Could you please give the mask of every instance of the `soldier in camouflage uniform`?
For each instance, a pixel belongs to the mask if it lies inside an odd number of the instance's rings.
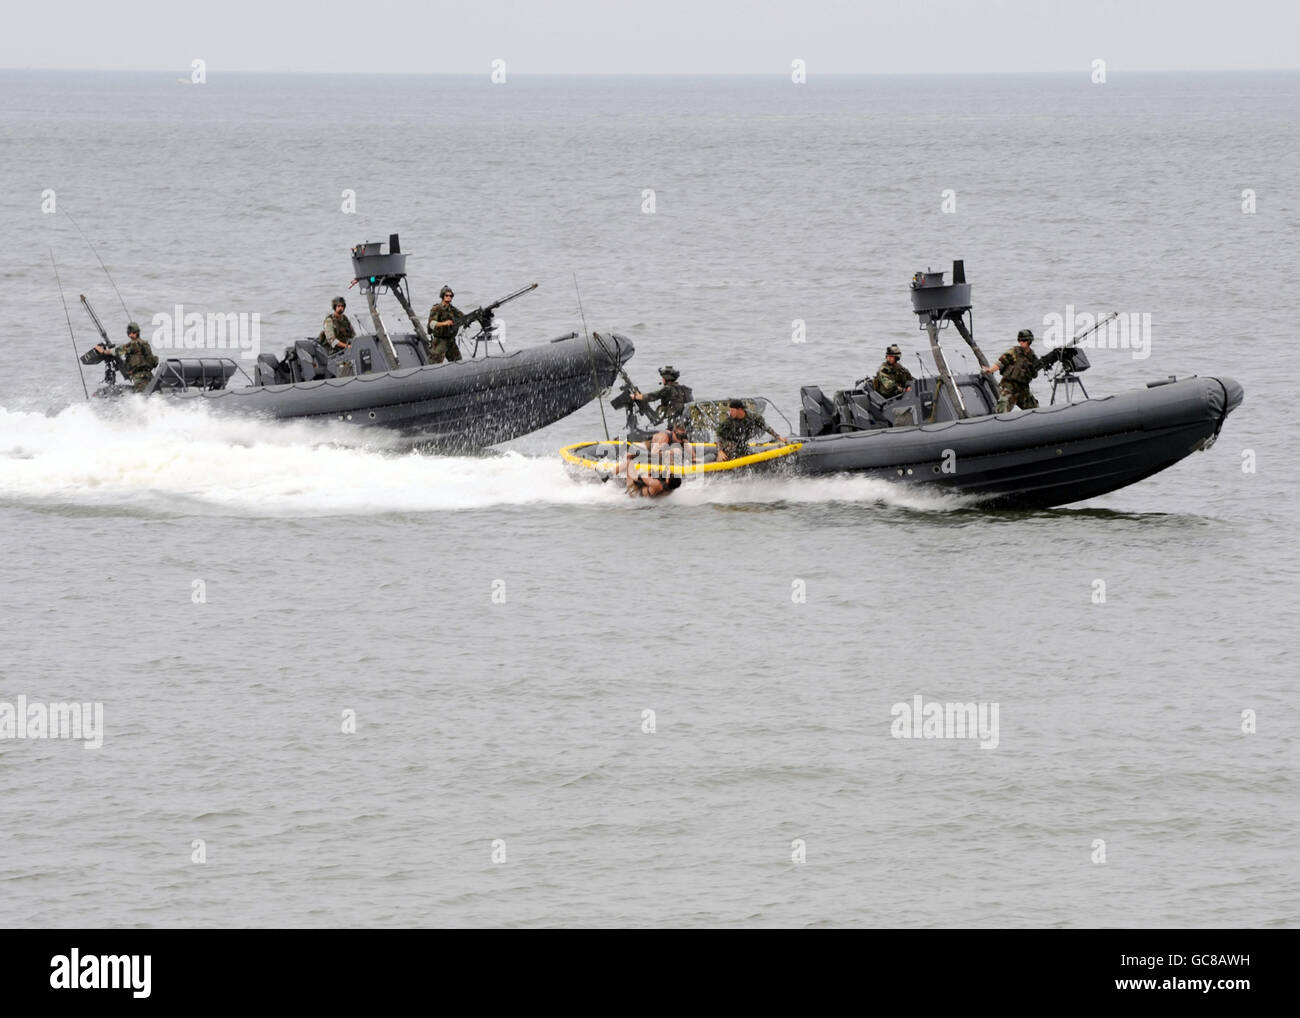
[[[1018,333],[1016,346],[1005,352],[996,363],[985,367],[984,371],[989,374],[999,369],[1002,373],[999,391],[1000,398],[995,412],[1002,413],[1014,408],[1033,409],[1039,405],[1030,388],[1030,383],[1038,371],[1038,358],[1031,348],[1034,337],[1032,331],[1025,329]]]
[[[456,341],[456,335],[461,325],[462,313],[452,305],[453,292],[449,286],[443,286],[440,292],[440,302],[431,309],[428,322],[431,337],[430,364],[440,364],[445,360],[454,362],[463,359]]]
[[[352,324],[346,313],[346,302],[343,296],[336,296],[332,304],[332,313],[325,317],[322,330],[318,337],[318,342],[322,343],[331,354],[342,352],[348,348],[355,334]]]
[[[111,347],[100,344],[95,347],[96,351],[104,355],[114,357],[121,363],[124,374],[130,379],[135,392],[142,392],[149,382],[159,360],[153,352],[149,343],[141,338],[139,325],[133,321],[127,324],[128,341],[121,346]]]
[[[680,372],[670,365],[660,368],[662,388],[648,394],[637,392],[632,394],[632,399],[639,404],[648,417],[651,413],[649,406],[650,401],[658,400],[657,422],[677,420],[683,414],[687,403],[692,401],[693,394],[690,388],[679,383]]]
[[[729,405],[728,414],[715,429],[718,448],[718,462],[740,458],[749,454],[748,442],[762,433],[768,433],[783,446],[789,440],[769,427],[761,413],[747,411],[741,399],[731,399]]]
[[[872,384],[876,391],[886,398],[902,393],[914,379],[909,370],[900,363],[901,349],[894,343],[885,350],[885,361],[878,370]]]

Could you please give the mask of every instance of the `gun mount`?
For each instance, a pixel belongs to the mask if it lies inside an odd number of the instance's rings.
[[[487,305],[475,309],[463,315],[458,325],[459,329],[467,329],[476,323],[481,331],[473,337],[475,345],[473,356],[477,356],[477,352],[480,345],[484,347],[486,356],[490,348],[488,344],[495,341],[501,347],[500,341],[497,337],[498,323],[495,322],[495,313],[498,308],[537,288],[539,284],[533,283]]]
[[[1084,398],[1089,398],[1087,391],[1079,375],[1090,368],[1090,362],[1085,352],[1079,345],[1086,338],[1106,325],[1118,316],[1117,312],[1110,312],[1089,328],[1077,334],[1062,346],[1047,351],[1038,361],[1040,371],[1055,368],[1051,378],[1052,391],[1050,403],[1055,404],[1059,388],[1065,389],[1065,403],[1073,402],[1075,386],[1082,391]]]

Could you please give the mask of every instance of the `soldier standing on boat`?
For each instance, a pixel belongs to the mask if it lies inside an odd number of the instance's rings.
[[[431,337],[430,363],[439,364],[446,360],[455,362],[461,360],[462,356],[456,341],[456,335],[460,327],[463,314],[451,304],[454,294],[450,286],[443,286],[440,292],[440,303],[432,308],[429,316],[428,325]]]
[[[101,354],[117,358],[122,362],[124,374],[130,379],[135,392],[142,392],[149,382],[159,360],[153,352],[149,343],[141,338],[139,324],[129,321],[127,328],[128,341],[119,347],[109,347],[102,344],[96,345],[95,350]]]
[[[914,379],[909,370],[900,363],[902,352],[896,344],[892,344],[885,350],[885,361],[879,369],[872,383],[876,391],[887,399],[905,391],[907,387]]]
[[[692,401],[693,394],[690,388],[679,383],[680,371],[669,365],[660,368],[661,388],[649,394],[638,392],[632,393],[632,398],[649,417],[650,413],[649,402],[659,400],[658,421],[672,421],[682,416],[687,403]]]
[[[331,354],[341,352],[347,349],[355,334],[352,324],[346,313],[346,302],[343,296],[336,296],[332,303],[332,313],[325,317],[322,330],[318,337],[318,342],[322,343]]]
[[[749,454],[748,443],[753,438],[764,432],[770,435],[782,445],[787,444],[788,438],[780,435],[771,428],[760,413],[747,411],[741,399],[731,399],[729,405],[728,414],[715,429],[718,448],[717,461],[733,460]]]
[[[1016,346],[1005,352],[996,363],[983,368],[987,374],[1001,369],[1000,398],[995,412],[1002,413],[1014,408],[1031,409],[1040,406],[1030,390],[1030,383],[1039,370],[1038,358],[1031,348],[1034,338],[1032,330],[1024,329],[1018,333]]]

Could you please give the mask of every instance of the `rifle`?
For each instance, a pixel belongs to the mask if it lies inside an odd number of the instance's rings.
[[[456,324],[457,331],[477,323],[484,333],[491,333],[494,328],[494,314],[497,308],[537,288],[539,284],[533,283],[488,305],[480,307],[468,313],[464,314]]]
[[[631,394],[642,391],[632,380],[619,361],[606,346],[603,339],[598,332],[593,332],[592,336],[611,363],[615,365],[617,373],[623,381],[619,394],[609,401],[611,408],[617,410],[626,410],[628,431],[635,429],[635,412],[638,406],[653,423],[658,423],[646,401],[634,401]]]
[[[124,369],[119,363],[115,355],[101,353],[93,347],[79,358],[83,364],[91,365],[105,362],[105,373],[104,378],[105,384],[111,386],[116,384],[116,372]],[[104,326],[84,295],[80,295],[80,300],[100,335],[104,346],[113,348]]]
[[[664,423],[671,418],[661,415],[651,406],[648,397],[635,402],[643,414],[652,424],[657,425]],[[693,402],[693,392],[689,386],[678,386],[685,390],[684,403],[688,404]],[[631,399],[631,393],[627,393],[629,400]]]
[[[614,365],[619,376],[623,379],[624,385],[622,391],[629,393],[641,391],[630,378],[617,357],[613,355],[605,344],[604,339],[599,333],[593,331],[591,335],[610,361]],[[621,405],[615,407],[621,409]]]

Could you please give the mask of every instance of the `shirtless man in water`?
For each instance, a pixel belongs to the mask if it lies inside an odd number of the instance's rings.
[[[652,476],[638,475],[628,478],[626,490],[629,496],[650,498],[664,496],[678,489],[682,483],[681,476],[671,475],[663,478]]]
[[[665,472],[657,477],[656,467],[677,465],[695,460],[694,448],[689,444],[687,428],[682,422],[674,422],[670,429],[655,433],[646,445],[649,453],[650,470],[646,473],[635,473],[629,468],[639,452],[629,449],[625,462],[616,466],[615,476],[627,474],[626,492],[633,497],[657,497],[669,494],[681,486],[682,476]]]

